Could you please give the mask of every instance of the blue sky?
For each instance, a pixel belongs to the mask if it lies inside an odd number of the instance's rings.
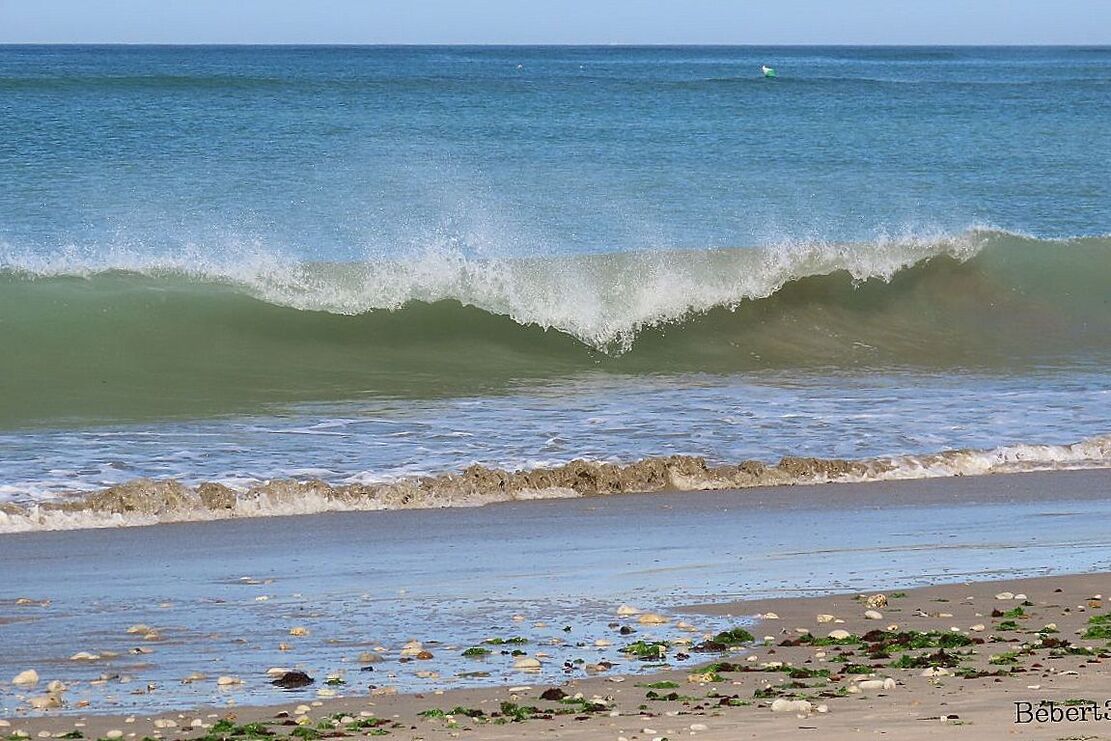
[[[775,44],[794,43],[897,44],[1111,44],[1111,0],[725,0],[0,0],[0,43],[110,42],[127,43],[662,43]]]

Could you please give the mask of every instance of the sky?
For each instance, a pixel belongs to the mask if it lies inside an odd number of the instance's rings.
[[[1111,0],[282,0],[0,0],[0,43],[216,43],[485,44],[1111,44]]]

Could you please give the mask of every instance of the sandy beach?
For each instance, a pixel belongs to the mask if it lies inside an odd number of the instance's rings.
[[[960,732],[976,738],[1045,737],[1049,725],[1015,723],[1016,702],[1101,705],[1111,686],[1099,663],[1105,655],[1104,598],[1111,586],[1106,563],[1109,471],[1078,471],[920,481],[641,495],[505,504],[451,511],[353,513],[7,536],[0,540],[2,664],[0,703],[7,736],[79,733],[88,738],[240,738],[267,735],[502,738],[544,736],[575,738],[795,738],[805,729],[828,738],[883,731],[901,738]],[[1061,737],[1099,727],[1094,721],[1061,722]],[[14,554],[42,568],[16,569]],[[502,541],[496,555],[486,545],[495,537]]]
[[[554,684],[534,682],[524,671],[517,686],[397,695],[381,688],[341,698],[318,697],[313,690],[291,691],[288,702],[272,707],[205,707],[186,712],[141,715],[10,717],[4,730],[9,737],[120,738],[252,738],[293,735],[301,738],[386,736],[398,738],[507,738],[656,739],[694,736],[709,739],[760,738],[848,738],[879,733],[899,738],[1099,738],[1102,721],[1094,719],[1111,693],[1111,679],[1102,668],[1111,618],[1103,595],[1111,585],[1111,573],[955,584],[882,594],[850,594],[808,599],[781,599],[694,606],[662,619],[698,623],[707,616],[760,616],[752,642],[706,652],[710,639],[695,635],[693,645],[675,643],[665,650],[669,661],[684,651],[693,657],[682,667],[633,677],[618,670]],[[617,620],[638,627],[644,615],[624,615]],[[1054,720],[1037,723],[1032,714],[1041,709]]]

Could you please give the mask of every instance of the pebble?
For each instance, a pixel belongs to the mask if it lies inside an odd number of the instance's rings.
[[[599,639],[594,642],[594,646],[601,648],[612,646],[612,641],[605,639]]]
[[[640,610],[627,604],[622,604],[617,608],[616,613],[619,616],[632,616],[640,613]]]
[[[154,722],[154,726],[161,729],[177,727],[177,722],[171,719],[155,719]]]
[[[875,610],[867,610],[864,614],[865,619],[874,620],[881,620],[883,617],[882,613]]]
[[[83,651],[75,654],[70,657],[70,661],[95,661],[101,658],[99,655],[92,653]]]
[[[864,603],[867,608],[875,609],[885,607],[887,606],[888,602],[887,596],[881,593],[872,595],[865,598]]]
[[[689,726],[690,731],[699,732],[709,730],[708,724],[700,723],[694,723]]]
[[[47,710],[60,708],[63,704],[60,696],[54,693],[33,697],[28,700],[31,707],[37,710]]]
[[[709,683],[717,681],[717,678],[713,672],[706,672],[704,673],[692,673],[687,676],[687,681],[692,683],[703,684]]]
[[[20,686],[28,686],[36,684],[39,682],[39,676],[36,670],[31,669],[20,672],[11,680],[13,685]]]
[[[978,623],[969,627],[969,630],[973,632],[980,632],[985,631],[986,627],[983,623]]]
[[[119,739],[123,737],[123,731],[117,729],[113,729],[108,731],[103,736],[108,739]]]
[[[297,637],[303,637],[309,635],[310,632],[308,628],[301,626],[297,626],[289,629],[289,635]]]
[[[403,657],[415,657],[423,651],[423,644],[419,641],[414,640],[406,643],[402,648],[400,654]]]
[[[819,614],[816,619],[818,623],[826,623],[833,622],[835,616],[830,614]]]
[[[666,618],[656,613],[643,613],[638,619],[638,623],[648,625],[655,624],[664,624],[668,622]]]
[[[895,680],[891,678],[886,678],[884,679],[870,679],[859,681],[856,686],[861,689],[879,689],[890,690],[896,688],[897,684]]]
[[[541,668],[541,664],[538,659],[531,657],[520,657],[513,663],[513,668],[519,670],[532,671],[536,671]]]
[[[777,613],[771,612],[767,612],[760,616],[763,620],[776,620],[780,618]]]
[[[779,698],[772,702],[771,709],[774,712],[793,712],[802,715],[809,715],[813,708],[812,704],[806,700],[790,700],[783,698]]]
[[[1015,594],[1011,592],[1006,591],[995,594],[995,600],[1011,600],[1015,599]]]
[[[829,632],[828,637],[835,640],[843,640],[849,638],[851,634],[847,631],[843,629],[836,629]]]
[[[243,684],[242,680],[237,677],[224,675],[217,678],[217,686],[231,686]]]

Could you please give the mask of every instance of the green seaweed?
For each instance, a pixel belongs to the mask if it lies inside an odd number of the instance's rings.
[[[529,720],[535,715],[541,714],[541,712],[536,706],[525,706],[510,702],[502,702],[500,705],[500,711],[502,716],[512,722],[521,722]]]
[[[733,646],[741,645],[753,642],[755,638],[750,632],[742,628],[735,628],[731,630],[720,632],[713,637],[712,642],[724,645],[728,647]]]
[[[658,659],[663,657],[670,646],[670,643],[663,641],[646,642],[642,640],[639,640],[622,648],[620,652],[631,655],[643,660]]]
[[[471,647],[462,652],[462,656],[470,658],[476,658],[483,657],[492,653],[491,650],[478,646]]]
[[[1091,640],[1106,640],[1111,639],[1111,614],[1091,616],[1088,621],[1089,625],[1082,637]]]

